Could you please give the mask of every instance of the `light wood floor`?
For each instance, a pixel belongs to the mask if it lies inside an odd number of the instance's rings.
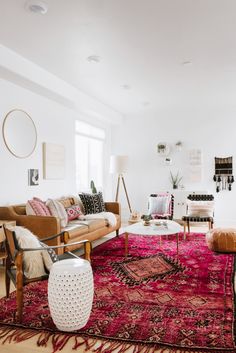
[[[26,353],[24,352],[32,353],[36,352],[37,353],[51,353],[52,351],[52,347],[49,341],[47,347],[37,347],[37,337],[35,337],[20,343],[15,343],[0,345],[0,352],[3,353]],[[0,266],[0,298],[4,296],[5,296],[5,289],[4,270],[3,266]],[[85,353],[85,348],[80,348],[77,350],[72,350],[72,346],[73,342],[68,342],[64,349],[59,352],[66,353],[76,353],[74,352],[81,353]],[[106,237],[104,237],[102,241],[98,241],[95,245],[97,245],[109,239],[114,236],[114,234]],[[132,353],[134,349],[130,349],[125,352],[126,353]],[[86,353],[91,353],[94,351],[90,350],[87,350]],[[11,291],[13,291],[15,286],[11,286]],[[157,350],[155,353],[161,352],[163,350]],[[165,350],[165,353],[171,352],[169,350]],[[176,353],[179,353],[179,351],[176,351]],[[99,341],[98,339],[98,343],[99,345]]]

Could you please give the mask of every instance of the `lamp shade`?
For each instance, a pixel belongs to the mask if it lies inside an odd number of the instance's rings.
[[[112,155],[110,158],[110,173],[115,174],[115,173],[120,174],[121,174],[127,171],[128,163],[128,156],[120,155]]]

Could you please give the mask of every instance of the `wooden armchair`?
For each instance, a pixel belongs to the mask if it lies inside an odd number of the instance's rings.
[[[56,246],[43,247],[31,248],[23,248],[19,247],[16,237],[15,232],[7,228],[4,228],[6,239],[6,250],[7,256],[6,261],[5,274],[6,296],[9,297],[10,287],[10,280],[12,280],[16,288],[17,312],[17,319],[20,323],[22,321],[23,303],[23,287],[29,283],[44,280],[48,278],[48,275],[40,277],[27,279],[24,273],[24,268],[23,257],[25,252],[32,251],[47,251],[51,249],[57,250],[58,249],[80,244],[84,246],[85,259],[90,260],[91,244],[88,240],[84,240],[69,244],[65,244]],[[63,243],[67,232],[62,232],[62,233],[49,237],[40,240],[41,242],[51,240],[59,236],[62,243]],[[58,256],[60,260],[72,257],[79,258],[73,253],[68,251],[63,254]]]

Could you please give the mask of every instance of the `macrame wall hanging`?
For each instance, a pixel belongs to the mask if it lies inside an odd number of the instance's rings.
[[[233,170],[233,157],[221,158],[215,157],[215,174],[213,178],[213,179],[216,183],[216,192],[218,192],[221,190],[227,190],[231,191],[231,185],[234,181]]]

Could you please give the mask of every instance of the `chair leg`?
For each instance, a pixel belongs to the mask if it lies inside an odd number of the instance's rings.
[[[190,223],[188,219],[187,223],[188,233],[190,233]]]
[[[16,265],[16,291],[17,309],[17,319],[20,323],[22,321],[23,305],[23,269],[23,253],[21,252],[19,252],[15,261]]]
[[[5,284],[6,292],[6,296],[8,299],[10,292],[10,279],[7,273],[7,270],[5,273]]]
[[[20,322],[22,322],[23,304],[23,286],[19,286],[17,285],[16,295],[17,305],[17,320]]]
[[[6,296],[8,299],[10,292],[10,278],[8,274],[8,270],[10,270],[10,259],[8,258],[6,259],[5,268],[5,282]]]
[[[184,240],[186,240],[186,221],[184,221]]]

